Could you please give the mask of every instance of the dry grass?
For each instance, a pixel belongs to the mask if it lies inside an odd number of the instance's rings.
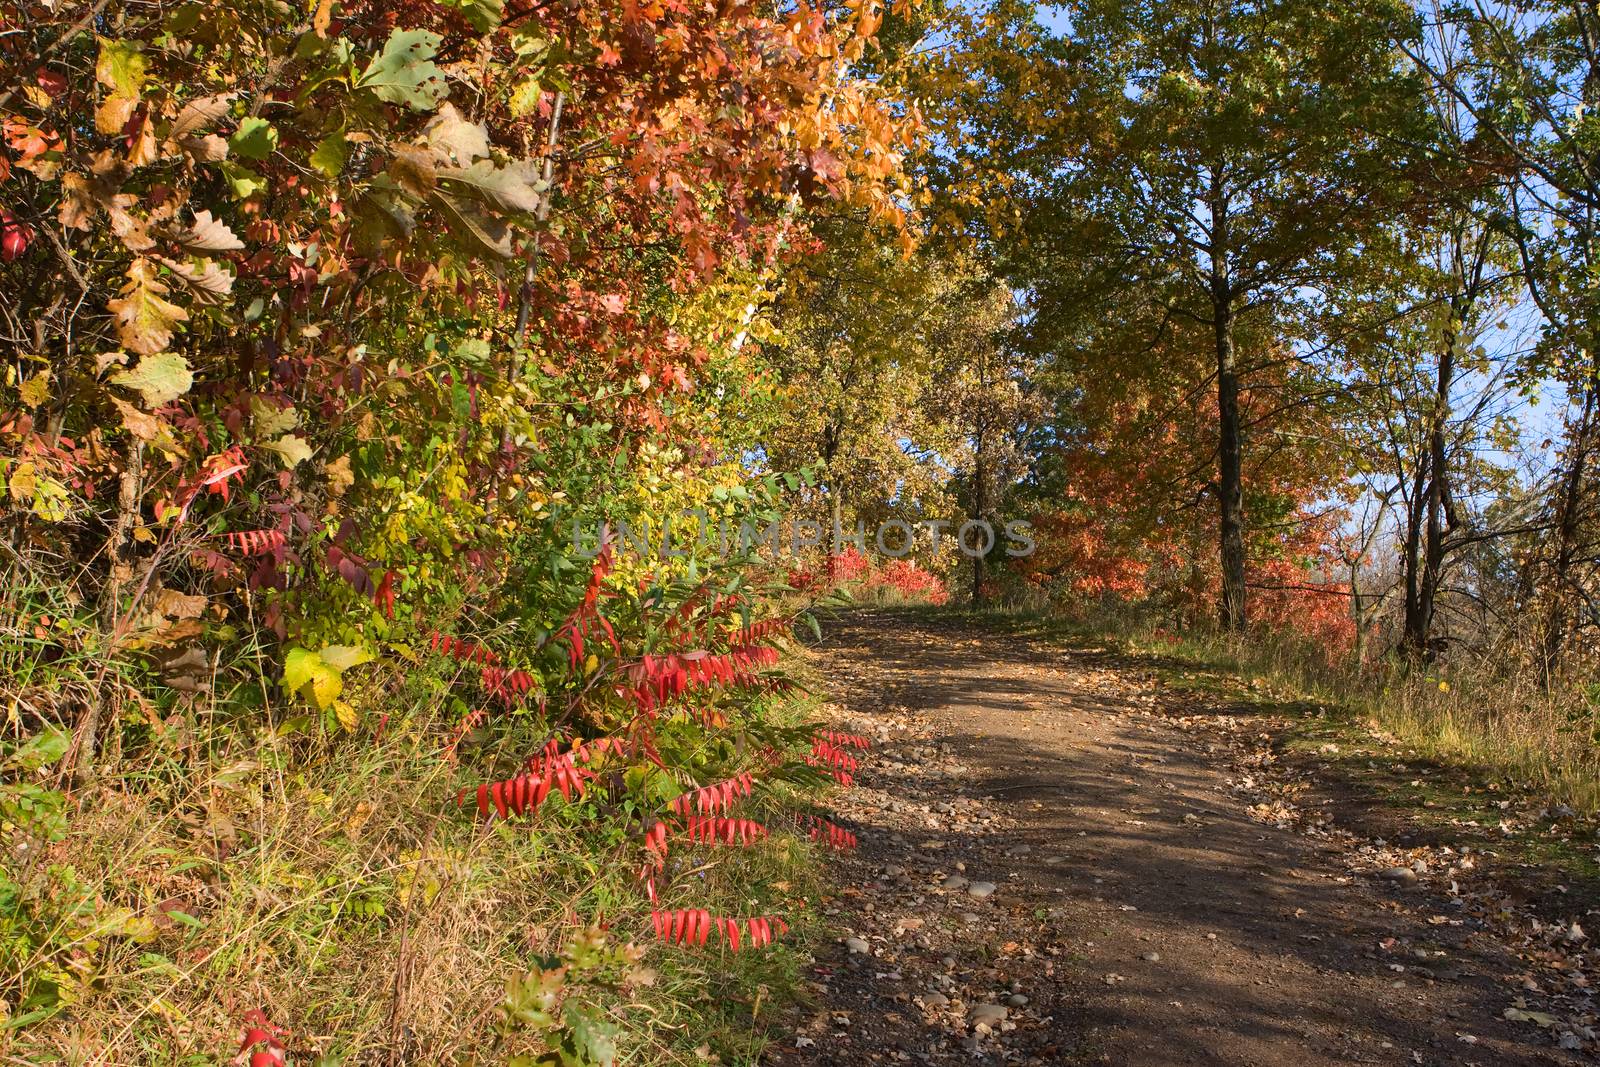
[[[243,1013],[258,1008],[290,1032],[288,1047],[299,1063],[500,1063],[512,1052],[538,1048],[531,1034],[504,1035],[499,1005],[507,984],[590,924],[610,924],[614,942],[646,938],[649,908],[635,885],[638,845],[588,808],[548,801],[538,820],[484,824],[454,804],[456,793],[493,754],[464,748],[460,767],[442,753],[449,715],[434,700],[390,717],[380,736],[366,726],[348,735],[197,701],[184,707],[117,777],[73,796],[67,834],[53,843],[11,835],[3,880],[21,887],[16,901],[0,901],[0,957],[5,963],[0,1061],[133,1066],[224,1063],[236,1052]],[[761,1006],[782,1002],[799,972],[794,948],[783,946],[756,954],[652,950],[653,981],[582,991],[620,1030],[625,1063],[704,1063],[702,1050],[719,1052],[725,1062],[753,1062],[761,1047]],[[757,848],[709,853],[694,873],[694,898],[664,903],[789,913],[794,900],[812,894],[815,858],[808,843],[778,834]],[[364,706],[393,708],[416,696],[402,684],[373,689]],[[516,747],[515,729],[495,742]]]
[[[1291,638],[1245,637],[1202,631],[1185,634],[1176,647],[1152,631],[1135,637],[1146,649],[1170,650],[1290,688],[1311,700],[1346,709],[1438,762],[1504,772],[1585,813],[1600,810],[1600,750],[1593,740],[1593,710],[1584,691],[1575,685],[1551,692],[1534,683],[1528,672],[1507,669],[1493,658],[1461,657],[1452,662],[1421,666],[1382,660],[1359,667],[1347,659],[1330,662],[1322,650]]]

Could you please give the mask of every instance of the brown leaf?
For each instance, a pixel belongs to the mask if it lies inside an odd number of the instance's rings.
[[[436,194],[429,199],[446,219],[454,236],[470,238],[485,253],[500,258],[510,258],[512,250],[508,226],[501,220],[489,217],[471,207],[443,194]]]
[[[178,145],[197,163],[212,163],[224,161],[228,155],[228,145],[227,140],[213,133],[205,136],[184,138]]]
[[[135,130],[130,134],[132,142],[128,147],[126,159],[131,167],[138,168],[154,162],[159,159],[161,154],[158,148],[152,124],[147,115],[137,120]]]
[[[126,273],[129,282],[123,287],[120,296],[107,302],[107,307],[115,314],[120,338],[125,348],[142,355],[151,355],[162,352],[169,346],[177,324],[188,319],[187,311],[164,298],[171,291],[159,280],[153,260],[141,256],[130,264]]]
[[[139,99],[135,97],[117,96],[113,95],[105,98],[96,111],[96,128],[100,133],[113,134],[122,130],[132,116],[139,103]]]
[[[162,257],[156,258],[178,277],[192,293],[196,303],[208,306],[220,305],[231,292],[235,277],[226,271],[214,260],[204,259],[198,265]]]
[[[89,179],[79,173],[67,173],[62,180],[63,195],[58,213],[58,220],[64,228],[88,230],[97,211],[96,199],[91,192]]]
[[[62,177],[63,198],[58,213],[59,222],[67,228],[85,230],[89,229],[98,211],[103,211],[115,218],[126,213],[127,208],[137,202],[137,196],[120,192],[122,182],[127,176],[127,169],[118,161],[110,162],[102,155],[96,157],[91,174],[69,173]]]
[[[132,215],[119,207],[109,211],[112,232],[119,238],[127,249],[136,253],[144,252],[154,246],[155,242],[150,235],[148,226],[145,221]]]
[[[238,94],[231,92],[226,92],[196,99],[189,102],[180,110],[168,133],[169,140],[181,143],[184,139],[207,130],[226,114],[232,101]]]
[[[162,615],[181,620],[200,618],[209,602],[205,595],[190,595],[168,588],[161,588],[155,595],[154,603],[155,611]]]
[[[346,455],[324,465],[324,471],[327,479],[330,492],[336,496],[341,496],[353,485],[354,477],[351,467],[350,457]]]
[[[111,397],[112,402],[122,417],[124,427],[135,437],[147,443],[153,443],[167,431],[166,424],[159,418],[146,414],[134,406],[116,397]]]
[[[388,174],[402,188],[420,199],[426,197],[433,189],[436,183],[434,159],[428,150],[415,145],[402,145],[397,148],[388,167]]]
[[[171,235],[174,241],[187,251],[196,253],[234,251],[244,249],[244,244],[224,223],[214,218],[209,210],[196,211],[194,222],[187,230],[177,231]]]
[[[465,167],[491,154],[487,130],[482,124],[466,122],[452,104],[445,103],[426,128],[425,135],[430,146],[443,162]]]

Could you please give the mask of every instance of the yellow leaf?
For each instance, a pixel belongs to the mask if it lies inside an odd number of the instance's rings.
[[[49,397],[49,386],[50,376],[49,371],[45,370],[33,376],[19,386],[18,391],[25,406],[30,407],[36,407],[46,402]]]
[[[31,462],[24,462],[16,465],[13,469],[9,479],[9,489],[13,500],[20,504],[30,503],[35,495],[37,485],[35,464]]]
[[[101,38],[99,55],[96,66],[96,78],[107,90],[107,95],[96,111],[96,127],[101,134],[119,133],[136,110],[145,80],[147,65],[138,42]]]
[[[335,699],[332,703],[333,710],[341,726],[348,732],[353,732],[360,720],[357,711],[346,701]]]
[[[312,451],[304,438],[293,434],[286,434],[262,446],[277,453],[286,468],[291,469],[312,456]]]
[[[321,649],[319,655],[324,662],[335,670],[341,673],[354,667],[369,662],[376,657],[368,647],[356,645],[329,645]]]

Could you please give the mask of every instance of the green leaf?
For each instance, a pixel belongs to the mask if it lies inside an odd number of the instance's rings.
[[[69,748],[71,738],[69,732],[60,727],[50,726],[31,738],[8,757],[6,764],[30,772],[59,761]]]
[[[342,171],[348,158],[349,148],[344,133],[340,130],[321,141],[311,155],[309,161],[312,167],[327,178],[336,178]]]
[[[452,355],[455,359],[474,367],[484,367],[490,364],[492,356],[492,349],[488,342],[480,338],[467,338],[458,342],[453,346]]]
[[[221,166],[224,176],[228,182],[233,196],[242,200],[266,192],[269,186],[267,180],[257,173],[243,166],[225,161]]]
[[[588,1010],[569,1000],[564,1007],[563,1018],[568,1028],[572,1050],[577,1056],[576,1062],[586,1066],[613,1067],[617,1057],[616,1040],[618,1032],[616,1025],[596,1018]]]
[[[500,25],[504,17],[504,0],[445,0],[446,5],[454,8],[461,12],[471,25],[481,33],[488,33]]]
[[[432,62],[442,38],[426,30],[394,30],[389,37],[382,52],[371,61],[356,83],[355,88],[368,90],[385,102],[405,105],[415,110],[433,110],[446,95],[447,89],[441,70]]]
[[[241,122],[237,130],[229,140],[230,151],[233,155],[247,159],[260,160],[268,158],[276,150],[279,140],[278,131],[267,120],[257,117],[248,117]]]
[[[189,391],[193,384],[193,374],[185,357],[175,352],[161,352],[143,357],[135,368],[112,375],[110,380],[113,384],[132,389],[140,393],[147,407],[152,409],[161,407]]]

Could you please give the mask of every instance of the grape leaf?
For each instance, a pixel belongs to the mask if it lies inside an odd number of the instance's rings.
[[[315,149],[309,159],[310,165],[325,177],[335,178],[342,172],[349,154],[348,143],[342,130],[324,138]]]
[[[140,393],[148,408],[158,408],[188,392],[193,383],[193,375],[187,360],[179,353],[161,352],[143,357],[135,368],[112,375],[110,380],[113,384],[132,389]]]
[[[233,155],[252,160],[262,160],[268,158],[276,150],[279,139],[278,131],[267,120],[256,117],[248,117],[241,122],[237,130],[229,140],[229,149]]]
[[[405,105],[415,110],[433,110],[446,94],[447,89],[441,70],[432,62],[442,38],[428,31],[395,29],[390,35],[381,53],[372,60],[355,84],[355,88],[368,90],[385,102]]]
[[[132,116],[138,104],[146,76],[147,61],[142,53],[138,42],[101,38],[99,54],[96,65],[96,79],[109,91],[96,111],[96,127],[99,133],[108,134],[120,132]]]

